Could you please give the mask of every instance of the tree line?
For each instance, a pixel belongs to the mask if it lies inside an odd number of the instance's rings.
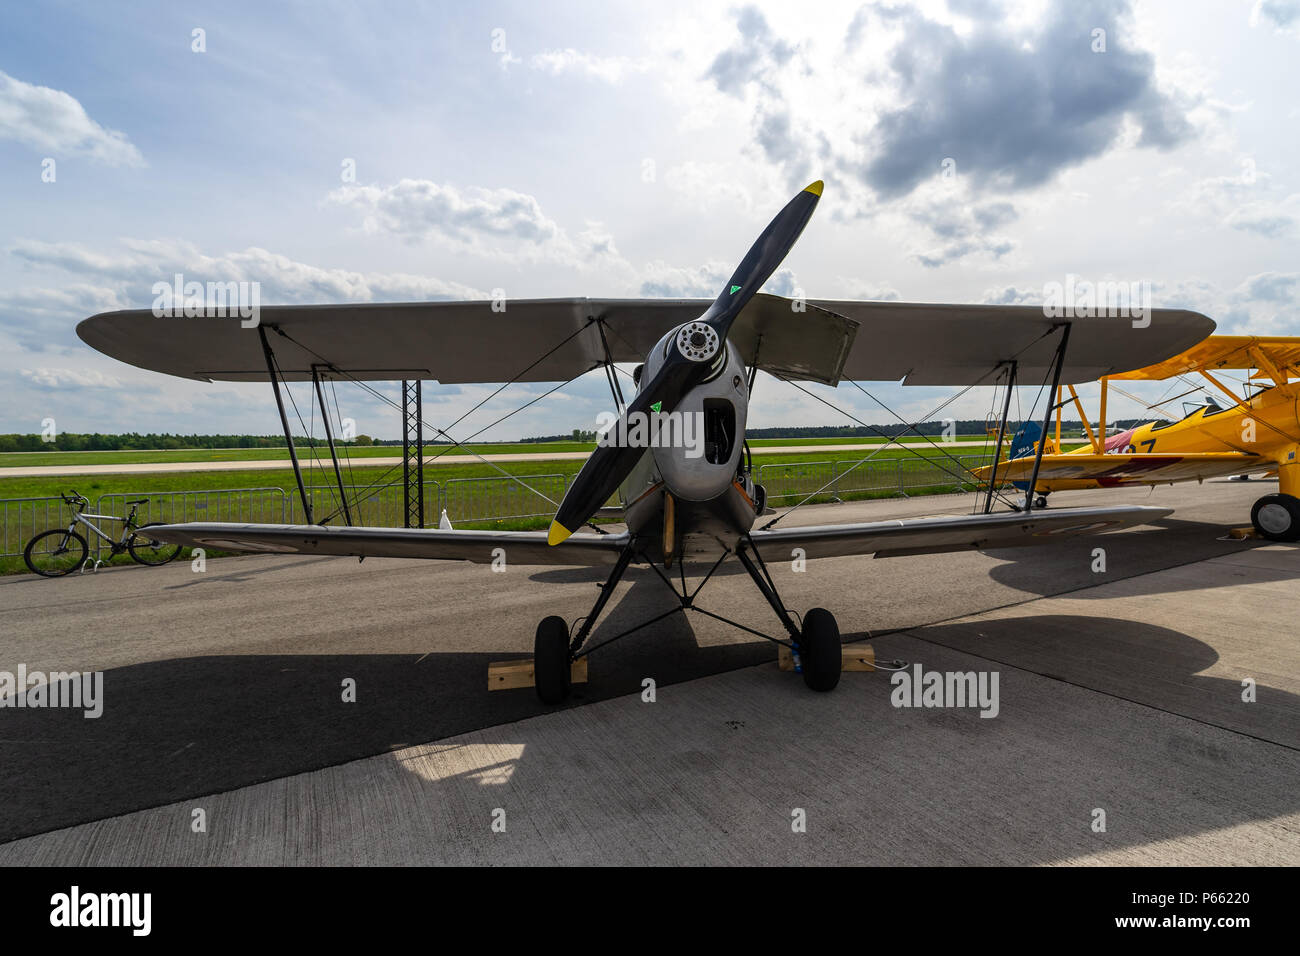
[[[66,432],[55,435],[52,441],[39,434],[0,434],[0,452],[59,451],[106,451],[253,448],[284,448],[287,444],[283,435],[186,435],[167,433],[88,434]],[[746,429],[747,438],[855,438],[881,436],[895,437],[906,433],[940,437],[949,423],[933,420],[910,428],[901,424],[884,424],[870,427],[854,426],[787,426]],[[523,443],[537,443],[571,441],[594,442],[597,436],[594,430],[575,429],[567,434],[528,437],[518,440]],[[402,446],[402,439],[376,439],[366,435],[358,435],[350,441],[336,440],[339,446]],[[955,421],[955,435],[985,435],[986,423],[980,419]],[[294,443],[303,447],[322,446],[325,439],[295,436]],[[1062,422],[1063,430],[1074,433],[1082,431],[1082,423],[1076,420]],[[1141,424],[1141,420],[1123,420],[1110,423],[1124,427]],[[452,444],[444,441],[426,439],[425,445]],[[1013,433],[1018,423],[1009,423],[1009,430]]]

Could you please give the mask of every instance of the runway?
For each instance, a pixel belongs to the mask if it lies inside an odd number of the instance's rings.
[[[590,681],[563,710],[547,711],[529,691],[486,693],[487,662],[529,656],[535,623],[547,614],[583,615],[594,599],[601,573],[375,560],[250,556],[154,569],[127,567],[52,582],[23,575],[0,579],[1,670],[104,670],[105,714],[96,721],[70,711],[0,709],[0,864],[610,863],[1300,863],[1300,652],[1294,634],[1300,547],[1220,540],[1273,481],[1054,496],[1053,504],[1163,503],[1178,510],[1158,526],[1043,548],[885,559],[849,558],[771,567],[789,606],[831,608],[847,640],[871,639],[878,655],[942,671],[997,672],[1002,703],[995,719],[968,709],[894,708],[887,673],[846,674],[835,692],[818,696],[775,666],[772,645],[699,615],[677,615],[592,657]],[[969,498],[947,497],[803,507],[788,523],[843,522],[968,509]],[[670,607],[662,582],[645,569],[629,573],[593,641]],[[700,594],[700,605],[774,634],[778,629],[746,575],[720,573]],[[207,833],[191,832],[194,809],[206,812]],[[644,678],[657,682],[656,702],[641,700]],[[343,703],[340,687],[355,679],[357,702]],[[1241,700],[1245,678],[1258,688],[1253,704]],[[1095,574],[1095,547],[1105,548],[1106,571]],[[792,832],[792,814],[802,810],[807,832]]]

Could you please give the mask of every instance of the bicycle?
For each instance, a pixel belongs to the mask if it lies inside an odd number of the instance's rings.
[[[165,543],[142,532],[164,522],[152,522],[137,526],[135,520],[138,506],[149,502],[148,498],[130,501],[131,511],[125,518],[113,515],[87,514],[84,510],[91,502],[71,488],[71,495],[61,495],[65,503],[75,508],[72,521],[66,529],[52,529],[36,535],[27,543],[23,559],[32,572],[47,577],[60,577],[79,567],[84,571],[89,563],[87,538],[76,530],[78,524],[83,525],[110,545],[110,558],[125,551],[138,563],[150,566],[161,566],[175,559],[181,552],[182,546]],[[121,537],[116,540],[89,519],[124,522]],[[96,570],[104,561],[96,559],[92,570]]]

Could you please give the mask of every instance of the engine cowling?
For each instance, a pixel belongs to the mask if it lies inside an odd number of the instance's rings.
[[[691,322],[662,337],[651,351],[641,378],[642,382],[652,380],[669,348],[692,349],[691,360],[710,362],[710,376],[686,393],[676,407],[659,422],[658,440],[652,451],[656,467],[672,493],[679,498],[690,501],[707,501],[723,493],[733,480],[740,466],[747,415],[748,395],[746,371],[737,348],[728,341],[700,341],[699,336],[692,336]]]

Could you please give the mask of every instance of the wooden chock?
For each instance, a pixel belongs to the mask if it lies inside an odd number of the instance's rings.
[[[851,671],[866,672],[876,670],[874,650],[871,644],[850,644],[842,646],[842,671],[847,672]],[[792,650],[784,645],[779,645],[778,663],[781,670],[791,672],[794,668]]]
[[[523,688],[535,686],[534,659],[520,660],[490,663],[488,667],[488,690],[492,691]],[[584,656],[571,663],[571,682],[576,684],[588,682],[588,658]]]

